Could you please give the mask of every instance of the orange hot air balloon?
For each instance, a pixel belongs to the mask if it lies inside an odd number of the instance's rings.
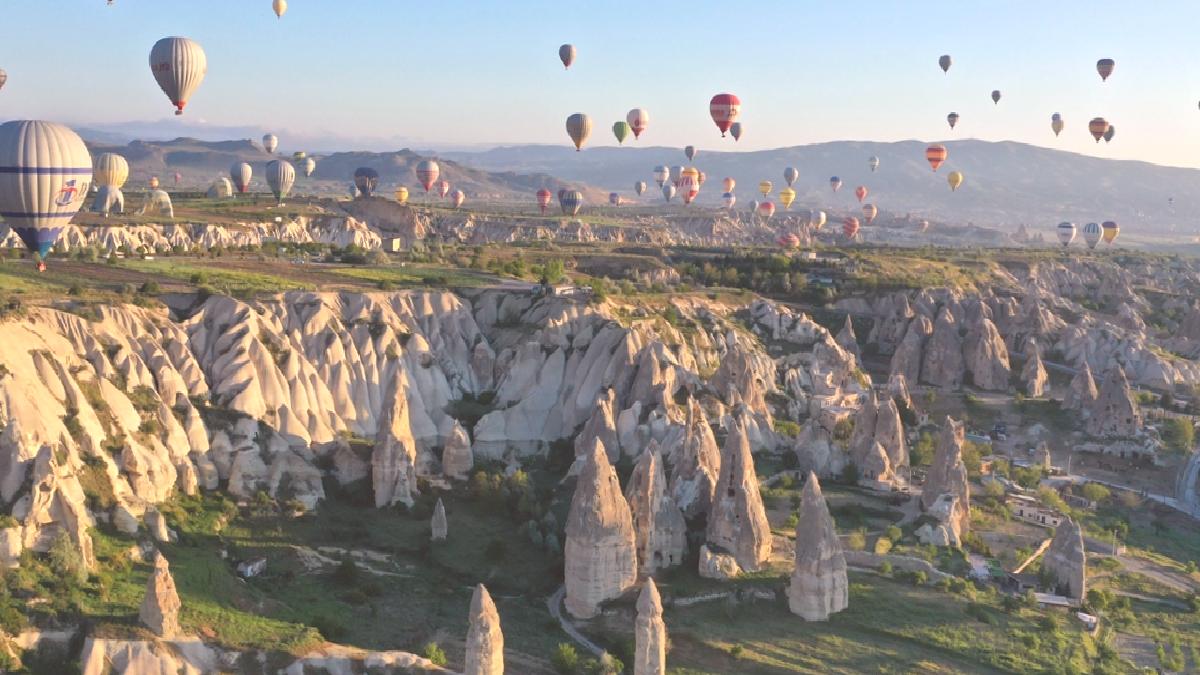
[[[1109,128],[1109,123],[1102,117],[1097,117],[1090,120],[1088,127],[1089,131],[1097,143],[1102,139]]]
[[[537,202],[542,215],[545,215],[546,210],[551,203],[552,195],[548,189],[542,187],[536,194]]]
[[[863,205],[862,210],[866,224],[871,224],[878,214],[878,208],[873,204],[868,203]]]
[[[733,192],[736,185],[736,181],[731,177],[727,177],[723,179],[722,185],[723,187],[723,192]]]
[[[847,216],[843,222],[843,232],[848,239],[854,239],[858,233],[860,228],[859,220],[855,217],[851,216]]]
[[[932,168],[935,173],[939,167],[948,158],[948,150],[944,145],[938,144],[934,144],[927,147],[926,152],[926,158]]]
[[[868,187],[859,185],[855,190],[855,196],[861,204],[869,193]]]

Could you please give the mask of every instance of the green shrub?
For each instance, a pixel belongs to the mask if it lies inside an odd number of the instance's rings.
[[[427,642],[422,649],[422,655],[435,665],[443,667],[447,665],[447,658],[441,647],[435,642]]]
[[[551,657],[551,662],[556,672],[562,675],[574,675],[577,671],[579,664],[579,657],[576,649],[572,644],[566,643],[559,643]]]

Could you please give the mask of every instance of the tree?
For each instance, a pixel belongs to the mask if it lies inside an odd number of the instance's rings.
[[[573,675],[577,670],[579,663],[579,656],[574,646],[568,643],[559,643],[554,653],[551,657],[551,662],[555,670],[562,675]]]
[[[422,649],[423,656],[435,665],[444,667],[447,663],[447,658],[444,652],[436,642],[427,642]]]
[[[49,560],[51,569],[64,581],[78,583],[84,583],[87,578],[87,571],[80,549],[65,531],[60,531],[52,542],[49,552]]]
[[[1081,489],[1081,493],[1084,498],[1095,503],[1103,502],[1111,496],[1111,491],[1106,487],[1098,483],[1090,482],[1084,485]]]
[[[1165,419],[1160,430],[1160,434],[1168,449],[1181,454],[1186,454],[1191,452],[1195,444],[1195,430],[1191,422],[1186,419],[1173,419]]]

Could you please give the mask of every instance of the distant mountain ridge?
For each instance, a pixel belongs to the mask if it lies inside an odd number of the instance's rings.
[[[953,223],[972,223],[1011,229],[1022,223],[1039,230],[1066,219],[1077,223],[1110,220],[1148,232],[1192,232],[1200,197],[1195,192],[1200,182],[1200,170],[1161,166],[1139,161],[1098,158],[1021,143],[972,140],[945,141],[950,157],[935,174],[923,156],[928,143],[915,140],[896,142],[841,141],[749,152],[699,152],[693,165],[707,174],[698,201],[711,204],[720,199],[722,177],[734,177],[740,204],[761,198],[756,189],[763,179],[774,183],[773,200],[784,185],[783,170],[790,165],[798,169],[797,205],[842,210],[858,207],[853,192],[859,184],[869,188],[868,202],[876,204],[883,213],[906,214]],[[637,179],[653,185],[651,173],[655,165],[688,165],[681,147],[602,147],[576,152],[565,144],[498,147],[485,151],[443,152],[443,156],[486,170],[538,171],[630,195]],[[967,177],[957,192],[951,192],[945,177],[956,169]],[[835,196],[828,181],[835,174],[843,180],[843,188]],[[872,174],[867,165],[869,156],[879,156],[880,168]]]

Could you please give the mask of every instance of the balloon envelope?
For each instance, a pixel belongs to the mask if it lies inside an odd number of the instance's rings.
[[[642,108],[635,108],[630,110],[626,117],[626,121],[634,135],[635,139],[640,138],[640,134],[647,128],[650,120],[650,116],[646,110]]]
[[[1119,227],[1117,223],[1113,221],[1106,221],[1101,224],[1102,230],[1102,240],[1107,244],[1112,244],[1118,235],[1119,233]]]
[[[577,55],[577,50],[572,44],[564,44],[560,46],[558,51],[559,57],[565,68],[569,68],[573,63]]]
[[[455,189],[450,195],[450,203],[453,208],[458,208],[465,202],[465,193],[461,190]]]
[[[793,167],[788,167],[784,170],[783,174],[785,181],[789,187],[793,185],[799,176],[798,170]]]
[[[943,55],[939,57],[938,63],[940,67],[944,72],[948,71],[952,64],[952,59],[950,55]]]
[[[735,142],[739,140],[743,133],[743,126],[741,122],[734,122],[730,127],[729,134],[734,138]]]
[[[963,182],[965,178],[963,174],[959,171],[953,171],[946,177],[949,185],[953,191],[956,191]]]
[[[873,204],[869,203],[863,205],[862,209],[865,221],[867,224],[871,224],[878,214],[878,208]]]
[[[206,56],[199,44],[185,37],[168,37],[160,40],[154,45],[150,53],[149,63],[152,73],[160,87],[176,108],[175,115],[182,115],[186,104],[205,77],[207,66]]]
[[[437,162],[433,160],[424,160],[419,162],[415,169],[416,176],[418,181],[422,186],[425,192],[429,192],[433,184],[438,178],[440,174],[440,168]]]
[[[858,234],[860,227],[859,221],[856,217],[848,216],[843,221],[843,233],[847,238],[852,239]]]
[[[361,194],[365,197],[371,197],[377,188],[379,177],[378,171],[370,167],[360,167],[354,171],[354,183]]]
[[[117,188],[122,188],[128,179],[129,171],[128,163],[124,157],[115,153],[104,153],[96,159],[94,174],[95,182],[99,187],[110,186]]]
[[[573,216],[578,214],[583,204],[584,199],[581,191],[572,190],[565,191],[560,199],[560,209],[564,215]]]
[[[731,177],[725,177],[722,181],[722,187],[724,192],[733,192],[736,185],[736,180]]]
[[[273,0],[272,5],[273,10],[279,19],[286,13],[288,5],[287,0]]]
[[[1115,63],[1114,59],[1104,58],[1097,61],[1096,67],[1098,72],[1102,78],[1102,81],[1106,81],[1113,71],[1115,67]]]
[[[1109,127],[1109,123],[1102,117],[1097,117],[1090,120],[1088,127],[1089,131],[1097,143],[1103,138]]]
[[[959,119],[959,114],[955,112],[952,112],[947,115],[947,121],[951,129],[954,129]]]
[[[868,166],[872,172],[876,171],[880,164],[880,159],[876,156],[871,156],[868,161]]]
[[[625,139],[629,136],[632,130],[629,124],[624,121],[618,121],[613,124],[612,131],[619,144],[622,144]]]
[[[273,134],[265,134],[262,139],[263,149],[269,154],[273,154],[278,146],[278,138]]]
[[[662,193],[666,201],[669,203],[676,193],[676,187],[672,184],[668,183],[662,186]]]
[[[727,191],[722,194],[722,203],[725,209],[732,209],[736,203],[736,196],[731,191]]]
[[[1056,227],[1057,238],[1064,247],[1067,247],[1075,238],[1077,229],[1075,224],[1070,222],[1062,222]]]
[[[266,180],[276,199],[280,203],[290,193],[295,181],[295,170],[292,164],[285,160],[273,160],[266,165]]]
[[[764,197],[771,193],[773,189],[773,182],[766,180],[759,182],[758,190]]]
[[[948,150],[944,145],[938,144],[932,144],[926,148],[926,158],[932,168],[935,173],[939,167],[948,158]]]
[[[670,168],[664,165],[658,165],[653,172],[653,177],[656,183],[661,187],[670,179]]]
[[[740,113],[741,101],[736,95],[729,93],[721,93],[712,97],[710,101],[710,115],[721,133],[723,138]]]
[[[795,190],[789,187],[786,187],[779,191],[779,200],[785,209],[790,209],[791,204],[796,200],[796,194]]]
[[[837,176],[832,176],[829,181],[832,189],[835,193],[841,189],[842,183],[841,179]]]
[[[697,151],[694,145],[689,145],[684,148],[684,153],[689,161],[693,161]]]
[[[1060,114],[1056,113],[1052,115],[1051,127],[1056,137],[1060,134],[1064,127],[1064,122]]]
[[[643,181],[637,181],[634,185],[635,193],[639,196],[643,195],[647,188],[647,184]]]
[[[408,200],[409,196],[409,189],[405,186],[400,186],[395,189],[394,196],[397,202],[401,204],[405,204]]]
[[[0,214],[29,250],[45,257],[63,230],[83,205],[93,177],[92,159],[82,139],[71,128],[52,122],[22,120],[0,124]]]
[[[1101,241],[1102,235],[1102,231],[1100,225],[1094,222],[1088,222],[1083,228],[1083,237],[1085,242],[1089,249],[1094,249],[1097,244]]]
[[[592,130],[592,123],[590,118],[586,114],[580,113],[576,113],[569,116],[566,121],[566,130],[578,152],[586,142]]]
[[[536,198],[540,211],[544,214],[551,201],[552,195],[550,191],[545,188],[540,188],[536,194]]]
[[[765,219],[770,219],[773,215],[775,211],[775,205],[770,201],[763,201],[757,205],[757,213]]]
[[[310,177],[314,173],[316,165],[316,160],[312,157],[305,157],[303,164],[303,169],[305,177]]]
[[[865,186],[858,186],[855,190],[855,195],[858,200],[861,204],[869,193],[869,189]]]
[[[230,178],[235,189],[240,193],[245,193],[249,185],[252,175],[252,169],[249,163],[235,163],[230,170]]]
[[[615,192],[609,192],[609,202],[611,205],[618,206],[620,205],[622,201],[619,193]]]
[[[993,102],[997,104],[1001,97],[1001,92],[998,90],[993,90],[991,93],[991,98]]]

